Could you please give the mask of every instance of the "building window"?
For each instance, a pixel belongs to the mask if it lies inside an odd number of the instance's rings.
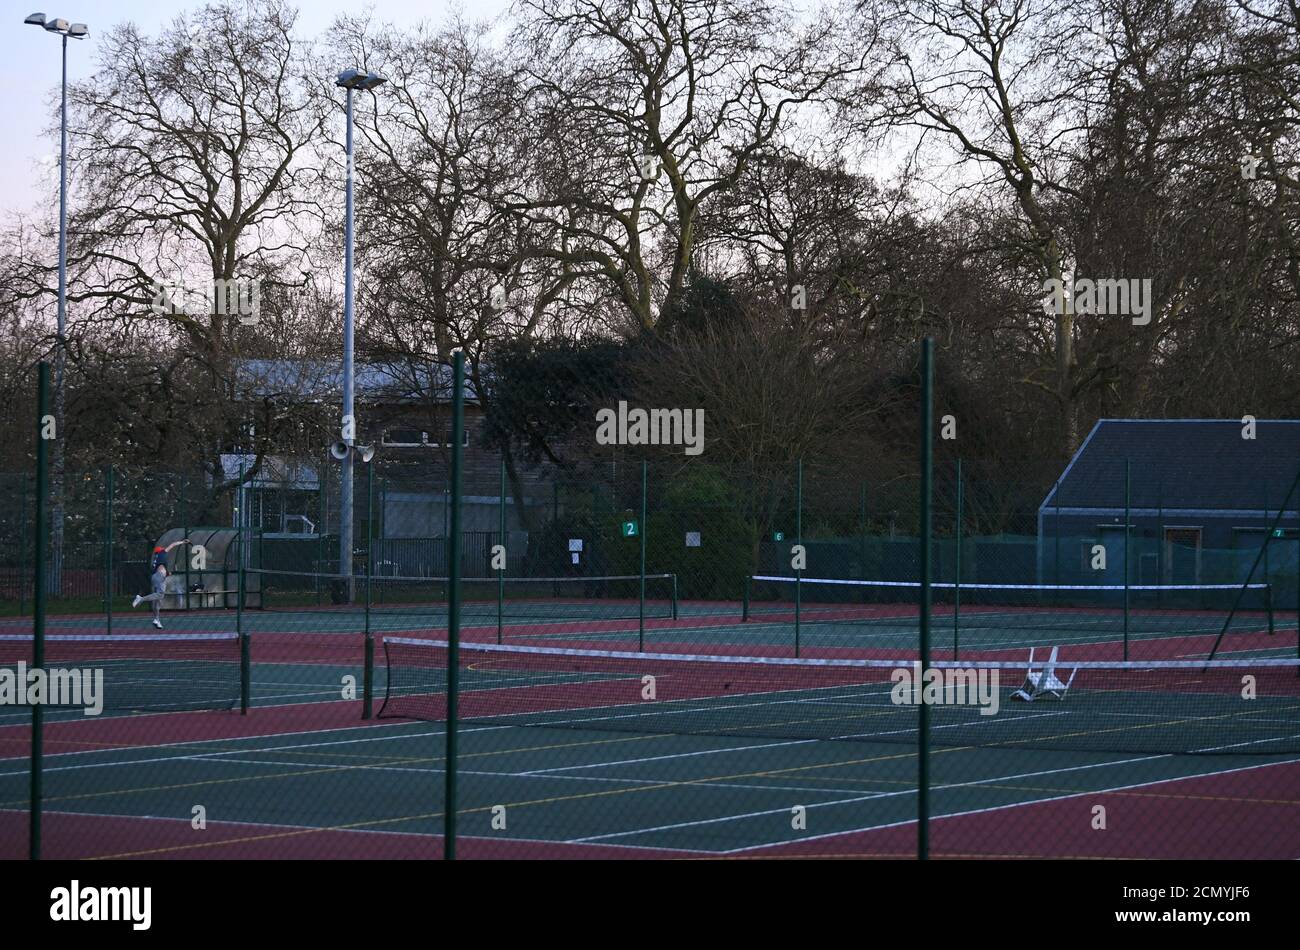
[[[383,431],[382,445],[390,447],[419,447],[427,444],[427,433],[417,429],[396,428]]]
[[[444,431],[442,447],[450,447],[453,441],[451,428],[449,427]],[[462,435],[462,448],[468,448],[469,444],[469,429],[466,425],[463,430]]]
[[[383,434],[382,444],[387,447],[403,448],[440,446],[445,448],[451,445],[451,429],[444,430],[442,443],[436,442],[433,436],[425,430],[404,429],[387,429]],[[462,447],[468,448],[470,440],[468,427],[463,431]]]

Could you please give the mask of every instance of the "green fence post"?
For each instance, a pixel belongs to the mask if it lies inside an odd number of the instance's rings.
[[[451,504],[448,558],[448,626],[444,828],[444,859],[455,859],[456,846],[458,697],[459,693],[460,573],[460,551],[462,472],[462,445],[464,418],[463,395],[465,354],[459,349],[454,357],[453,418],[451,460]]]
[[[190,607],[190,547],[187,542],[182,548],[182,555],[184,559],[184,585],[182,594],[183,610],[188,611]],[[179,500],[180,506],[183,537],[188,539],[189,535],[188,515],[186,494],[187,480],[185,474],[181,473],[177,475],[180,480]]]
[[[1270,561],[1269,548],[1272,534],[1266,531],[1263,538],[1263,579],[1266,586],[1266,596],[1271,583],[1270,576]],[[1263,501],[1263,511],[1264,519],[1267,523],[1269,517],[1268,496],[1268,483],[1266,477],[1262,483]]]
[[[961,597],[961,580],[963,521],[963,484],[961,459],[959,457],[956,461],[956,513],[955,536],[956,543],[955,558],[953,623],[953,660],[958,659],[959,649],[959,620]]]
[[[859,525],[860,549],[860,565],[859,578],[865,580],[869,579],[867,565],[868,538],[867,531],[867,480],[863,479],[860,486]]]
[[[371,626],[372,580],[375,570],[375,562],[373,554],[374,534],[373,487],[373,460],[366,463],[367,470],[367,567],[365,613],[363,644],[363,703],[362,718],[369,720],[372,715],[373,693],[373,668],[374,644]]]
[[[48,445],[43,433],[44,421],[49,414],[49,364],[41,362],[38,368],[36,463],[36,498],[35,502],[33,600],[34,617],[33,630],[33,667],[40,668],[44,666],[45,641],[46,577],[46,550],[48,483]],[[29,858],[38,861],[41,855],[43,740],[43,705],[35,702],[31,707],[32,732],[30,750],[29,801]],[[54,436],[59,439],[62,434],[56,431]]]
[[[923,679],[930,663],[931,583],[931,507],[933,448],[933,339],[925,338],[922,343],[921,456],[920,539],[921,580],[920,591],[919,670]],[[929,768],[930,712],[928,705],[922,700],[918,705],[918,828],[917,856],[921,861],[929,858]],[[914,689],[921,689],[923,682],[914,684]]]
[[[265,502],[259,499],[260,503],[259,532],[257,538],[257,568],[263,568],[266,563],[264,547],[265,533],[264,527],[266,523],[265,518]],[[249,493],[250,498],[258,497],[255,493]],[[251,533],[251,518],[250,516],[249,527]],[[250,510],[252,506],[251,500],[249,504]]]
[[[505,578],[508,565],[507,522],[506,511],[506,464],[504,450],[500,458],[499,487],[499,542],[502,547],[502,567],[498,570],[497,623],[497,642],[499,646],[503,641],[503,631]]]
[[[645,585],[646,570],[647,498],[647,462],[643,460],[641,466],[641,497],[639,535],[639,625],[638,650],[644,653]]]
[[[802,569],[796,569],[794,627],[794,654],[796,658],[800,656],[801,626],[801,583]],[[796,546],[802,548],[802,483],[803,479],[802,464],[802,457],[797,462],[796,509]]]
[[[379,535],[379,541],[381,552],[387,550],[385,543],[387,537],[386,532],[386,523],[388,484],[387,475],[381,481],[381,503],[379,515],[380,530]],[[385,590],[382,582],[379,589],[379,596],[378,601],[381,605],[385,603]],[[395,565],[392,571],[393,576],[400,576],[402,572]]]
[[[105,575],[104,579],[105,599],[106,633],[112,635],[113,611],[112,607],[113,589],[113,505],[114,483],[114,467],[111,463],[105,471],[105,506],[104,559]]]
[[[750,592],[751,580],[750,576],[747,572],[743,579],[742,590],[742,622],[748,622],[750,615]]]
[[[1124,494],[1125,498],[1124,533],[1123,623],[1123,660],[1129,660],[1130,565],[1131,507],[1131,483],[1130,474],[1131,464],[1130,459],[1126,458],[1124,470]]]
[[[1060,545],[1061,523],[1060,499],[1061,491],[1061,481],[1058,477],[1054,494],[1055,517],[1054,522],[1054,567],[1055,583],[1059,586],[1061,582],[1061,554]]]
[[[27,559],[26,504],[26,493],[28,481],[27,473],[23,472],[21,485],[20,508],[20,565],[19,584],[20,616],[25,616],[27,577],[26,578],[28,564]]]
[[[323,475],[318,474],[319,504],[319,525],[317,529],[318,541],[318,555],[315,571],[322,574],[325,561],[325,536],[327,532],[328,520],[327,482]],[[317,606],[321,606],[322,588],[319,575],[315,580]]]
[[[251,665],[250,660],[251,646],[248,633],[243,628],[243,613],[246,596],[246,567],[247,547],[245,525],[248,515],[246,511],[245,471],[243,458],[240,460],[240,477],[236,495],[237,529],[237,556],[238,582],[236,627],[240,642],[241,664],[241,715],[247,715],[250,693]],[[265,577],[259,585],[259,603],[265,607]]]
[[[372,578],[374,574],[373,541],[373,525],[374,521],[373,500],[374,493],[373,470],[373,461],[366,462],[367,482],[367,511],[366,558],[367,570],[365,586],[364,619],[364,635],[368,639],[371,635]]]
[[[1157,567],[1155,584],[1159,586],[1164,584],[1164,565],[1163,561],[1164,545],[1163,508],[1163,474],[1158,482],[1157,519],[1155,534],[1156,546],[1156,563]],[[1162,591],[1157,590],[1157,606],[1163,606],[1164,599]]]

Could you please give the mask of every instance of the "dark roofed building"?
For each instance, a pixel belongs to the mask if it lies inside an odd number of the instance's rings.
[[[415,576],[446,573],[445,545],[431,543],[445,538],[449,529],[449,499],[452,368],[446,364],[358,362],[355,368],[357,444],[374,446],[373,468],[359,463],[354,476],[354,536],[361,545],[373,534],[377,572]],[[266,458],[261,471],[250,483],[240,507],[261,538],[284,544],[263,546],[264,563],[297,570],[333,570],[338,558],[324,545],[307,541],[338,533],[340,468],[328,455],[328,442],[339,438],[337,418],[341,410],[342,370],[338,361],[248,359],[238,363],[240,390],[258,399],[274,398],[278,403],[318,407],[327,434],[300,459],[287,454]],[[469,574],[488,575],[488,548],[499,532],[501,454],[486,436],[486,419],[472,381],[467,380],[464,436],[462,517]],[[541,512],[555,507],[554,473],[546,466],[517,459],[515,465],[524,505]],[[507,487],[505,509],[511,559],[522,559],[529,538],[512,489]],[[229,477],[237,477],[241,465],[252,465],[253,455],[237,451],[222,457]],[[369,475],[375,475],[374,516],[370,517]]]
[[[1284,537],[1295,537],[1300,528],[1300,485],[1291,491],[1300,470],[1300,420],[1259,420],[1252,428],[1237,420],[1099,420],[1039,508],[1039,578],[1046,583],[1123,584],[1127,462],[1130,584],[1244,583],[1264,537],[1285,504],[1278,526]],[[1296,544],[1270,545],[1268,569],[1295,575]],[[1105,568],[1095,567],[1096,544],[1104,546]]]

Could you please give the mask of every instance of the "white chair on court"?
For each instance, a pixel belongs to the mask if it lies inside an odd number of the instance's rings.
[[[1031,650],[1025,683],[1016,691],[1011,694],[1012,699],[1028,702],[1047,697],[1063,700],[1072,683],[1078,668],[1073,668],[1067,681],[1062,682],[1056,674],[1059,647],[1053,647],[1049,658],[1042,669],[1034,670],[1034,649]]]

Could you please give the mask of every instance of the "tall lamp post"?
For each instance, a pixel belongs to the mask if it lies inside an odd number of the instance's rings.
[[[339,572],[347,579],[347,598],[350,603],[354,599],[351,580],[353,537],[353,489],[356,424],[354,409],[354,160],[353,133],[353,95],[356,90],[373,90],[387,81],[379,73],[350,69],[337,74],[336,85],[346,90],[346,143],[345,290],[343,367],[343,395],[342,440],[346,447],[341,459]]]
[[[57,437],[53,440],[51,525],[52,553],[49,593],[60,594],[63,562],[64,513],[64,446],[63,434],[66,333],[67,161],[67,43],[69,38],[82,39],[89,33],[85,23],[72,23],[60,18],[48,20],[42,12],[26,16],[25,23],[43,28],[46,32],[60,36],[62,49],[61,104],[61,138],[60,163],[57,328],[54,373],[54,414]]]

